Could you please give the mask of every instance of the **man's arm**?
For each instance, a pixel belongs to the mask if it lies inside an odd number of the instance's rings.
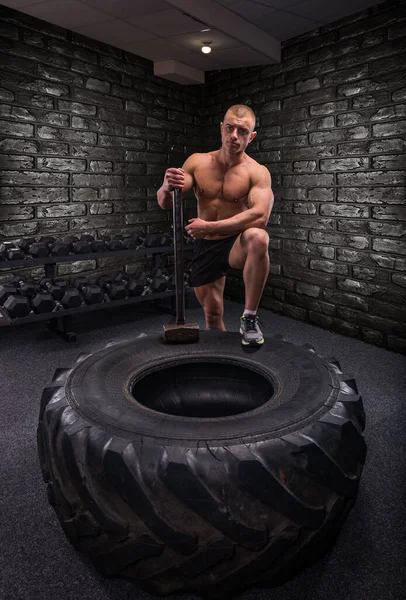
[[[265,229],[269,219],[273,205],[274,198],[271,186],[271,177],[267,168],[262,166],[258,171],[248,197],[248,210],[242,212],[232,217],[214,222],[208,222],[210,231],[206,232],[210,234],[230,235],[241,232],[252,227],[256,227]]]
[[[183,196],[193,187],[194,181],[193,175],[196,156],[195,154],[188,158],[181,169],[177,168],[170,168],[166,170],[163,183],[157,193],[157,201],[161,208],[166,209],[171,209],[173,204],[173,197],[172,193],[175,188],[181,188]]]

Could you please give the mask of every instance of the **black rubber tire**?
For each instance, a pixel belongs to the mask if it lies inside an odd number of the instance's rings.
[[[52,383],[43,391],[38,432],[38,446],[42,473],[48,489],[48,497],[71,544],[87,554],[104,575],[131,578],[151,593],[162,595],[181,590],[194,591],[210,597],[223,597],[255,584],[277,585],[329,549],[355,500],[367,450],[363,436],[366,415],[353,377],[343,375],[337,360],[320,358],[310,346],[298,347],[278,337],[268,339],[258,351],[241,346],[239,334],[211,331],[202,333],[198,344],[165,345],[160,337],[148,337],[111,345],[95,355],[81,356],[73,368],[56,370]],[[250,410],[230,416],[202,418],[156,412],[154,389],[150,390],[149,407],[137,402],[131,394],[134,385],[141,385],[149,373],[158,386],[166,374],[182,369],[185,374],[203,362],[239,369],[271,383],[275,393]],[[217,380],[211,400],[226,391]],[[240,410],[247,410],[246,398],[240,401]]]

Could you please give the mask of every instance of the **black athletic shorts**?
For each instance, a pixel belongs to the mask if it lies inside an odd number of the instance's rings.
[[[230,266],[228,262],[229,255],[232,247],[239,234],[236,234],[223,239],[215,240],[196,239],[193,245],[193,253],[191,265],[191,273],[189,283],[192,287],[198,287],[215,281],[226,275]]]

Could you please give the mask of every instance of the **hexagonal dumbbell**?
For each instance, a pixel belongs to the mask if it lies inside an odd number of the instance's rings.
[[[45,257],[49,255],[49,249],[47,240],[51,239],[54,240],[56,239],[49,237],[45,238],[45,237],[38,241],[33,238],[28,238],[18,241],[18,245],[24,253],[29,255],[35,258],[41,258]]]
[[[74,288],[78,289],[87,304],[97,304],[103,302],[104,296],[101,289],[99,285],[91,284],[90,283],[87,277],[80,276],[73,279],[72,283]]]
[[[108,249],[106,243],[104,239],[94,239],[91,243],[91,247],[93,252],[107,252]]]
[[[175,273],[170,273],[167,271],[159,268],[155,268],[150,272],[150,276],[154,277],[155,278],[163,278],[166,282],[168,291],[172,291],[176,288],[176,284]]]
[[[39,291],[31,300],[31,304],[32,310],[36,313],[40,314],[45,313],[49,313],[53,311],[56,305],[55,301],[50,293],[46,292]]]
[[[76,236],[69,236],[65,238],[64,237],[63,243],[64,243],[68,246],[69,250],[69,253],[73,253],[73,244],[79,241],[79,238]]]
[[[160,234],[156,234],[155,233],[151,234],[147,234],[144,239],[143,246],[147,248],[158,247],[159,247],[160,243]]]
[[[128,274],[120,272],[114,278],[116,282],[124,284],[126,288],[129,296],[136,297],[141,296],[144,291],[147,284],[145,276],[143,280],[139,278],[129,276]]]
[[[120,234],[114,234],[111,238],[108,236],[103,236],[103,239],[105,239],[107,248],[111,251],[115,251],[124,249],[123,240],[124,242],[124,236]]]
[[[139,234],[140,233],[133,232],[130,237],[137,245],[137,247],[139,247],[143,246],[145,238],[146,237]]]
[[[94,241],[94,236],[90,234],[83,234],[80,239],[82,241],[86,241],[90,243]]]
[[[92,252],[92,248],[91,243],[94,239],[91,235],[90,237],[93,239],[89,240],[89,235],[86,235],[81,237],[78,241],[72,243],[72,248],[74,253],[77,254],[87,254]]]
[[[16,274],[12,281],[12,285],[15,285],[21,295],[30,298],[36,295],[36,287],[34,283],[27,280],[25,276]]]
[[[75,288],[67,286],[64,291],[64,293],[60,301],[61,304],[64,309],[68,309],[77,308],[81,306],[83,301],[82,297],[79,291]]]
[[[115,281],[113,277],[109,276],[103,276],[98,279],[98,283],[105,292],[110,300],[115,301],[127,298],[127,291],[125,286],[123,283]]]
[[[24,259],[24,253],[21,248],[20,248],[13,243],[9,242],[0,242],[0,255],[3,257],[2,260],[20,260]]]
[[[27,316],[31,312],[31,308],[29,299],[20,295],[16,294],[10,294],[5,301],[3,305],[3,309],[11,319],[20,318]]]
[[[173,238],[170,234],[166,233],[163,233],[161,237],[161,243],[160,245],[164,247],[172,246],[173,244]]]
[[[53,236],[45,236],[40,238],[39,242],[45,243],[48,248],[49,252],[52,256],[65,256],[69,254],[71,250],[70,246],[67,242],[61,241],[56,240]]]
[[[3,308],[3,309],[11,319],[18,318],[28,315],[31,309],[30,306],[29,299],[24,297],[19,294],[17,288],[13,285],[0,285],[0,304]]]
[[[16,246],[17,246],[26,254],[30,253],[29,252],[29,248],[32,244],[36,242],[35,238],[33,237],[29,237],[31,238],[22,238],[17,240],[16,242]]]
[[[135,250],[139,248],[141,244],[138,243],[137,240],[130,236],[131,237],[126,237],[122,240],[120,240],[124,249],[133,249]]]
[[[17,289],[14,285],[8,284],[4,284],[0,285],[0,305],[3,305],[4,303],[10,295],[14,294],[18,294],[18,290]]]
[[[160,269],[156,269],[146,274],[146,279],[148,286],[148,291],[151,293],[161,293],[167,291],[167,279],[169,278],[163,276],[163,274]]]
[[[55,281],[49,278],[43,278],[40,282],[41,289],[50,293],[57,302],[60,302],[66,291],[67,285],[65,281]]]

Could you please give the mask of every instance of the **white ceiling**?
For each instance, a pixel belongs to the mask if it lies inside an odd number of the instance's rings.
[[[154,61],[176,60],[190,67],[204,71],[278,62],[280,54],[280,42],[377,4],[380,0],[0,0],[1,4],[35,17]],[[200,50],[203,41],[211,41],[212,52],[208,55],[203,55]],[[207,27],[210,31],[202,32]]]

